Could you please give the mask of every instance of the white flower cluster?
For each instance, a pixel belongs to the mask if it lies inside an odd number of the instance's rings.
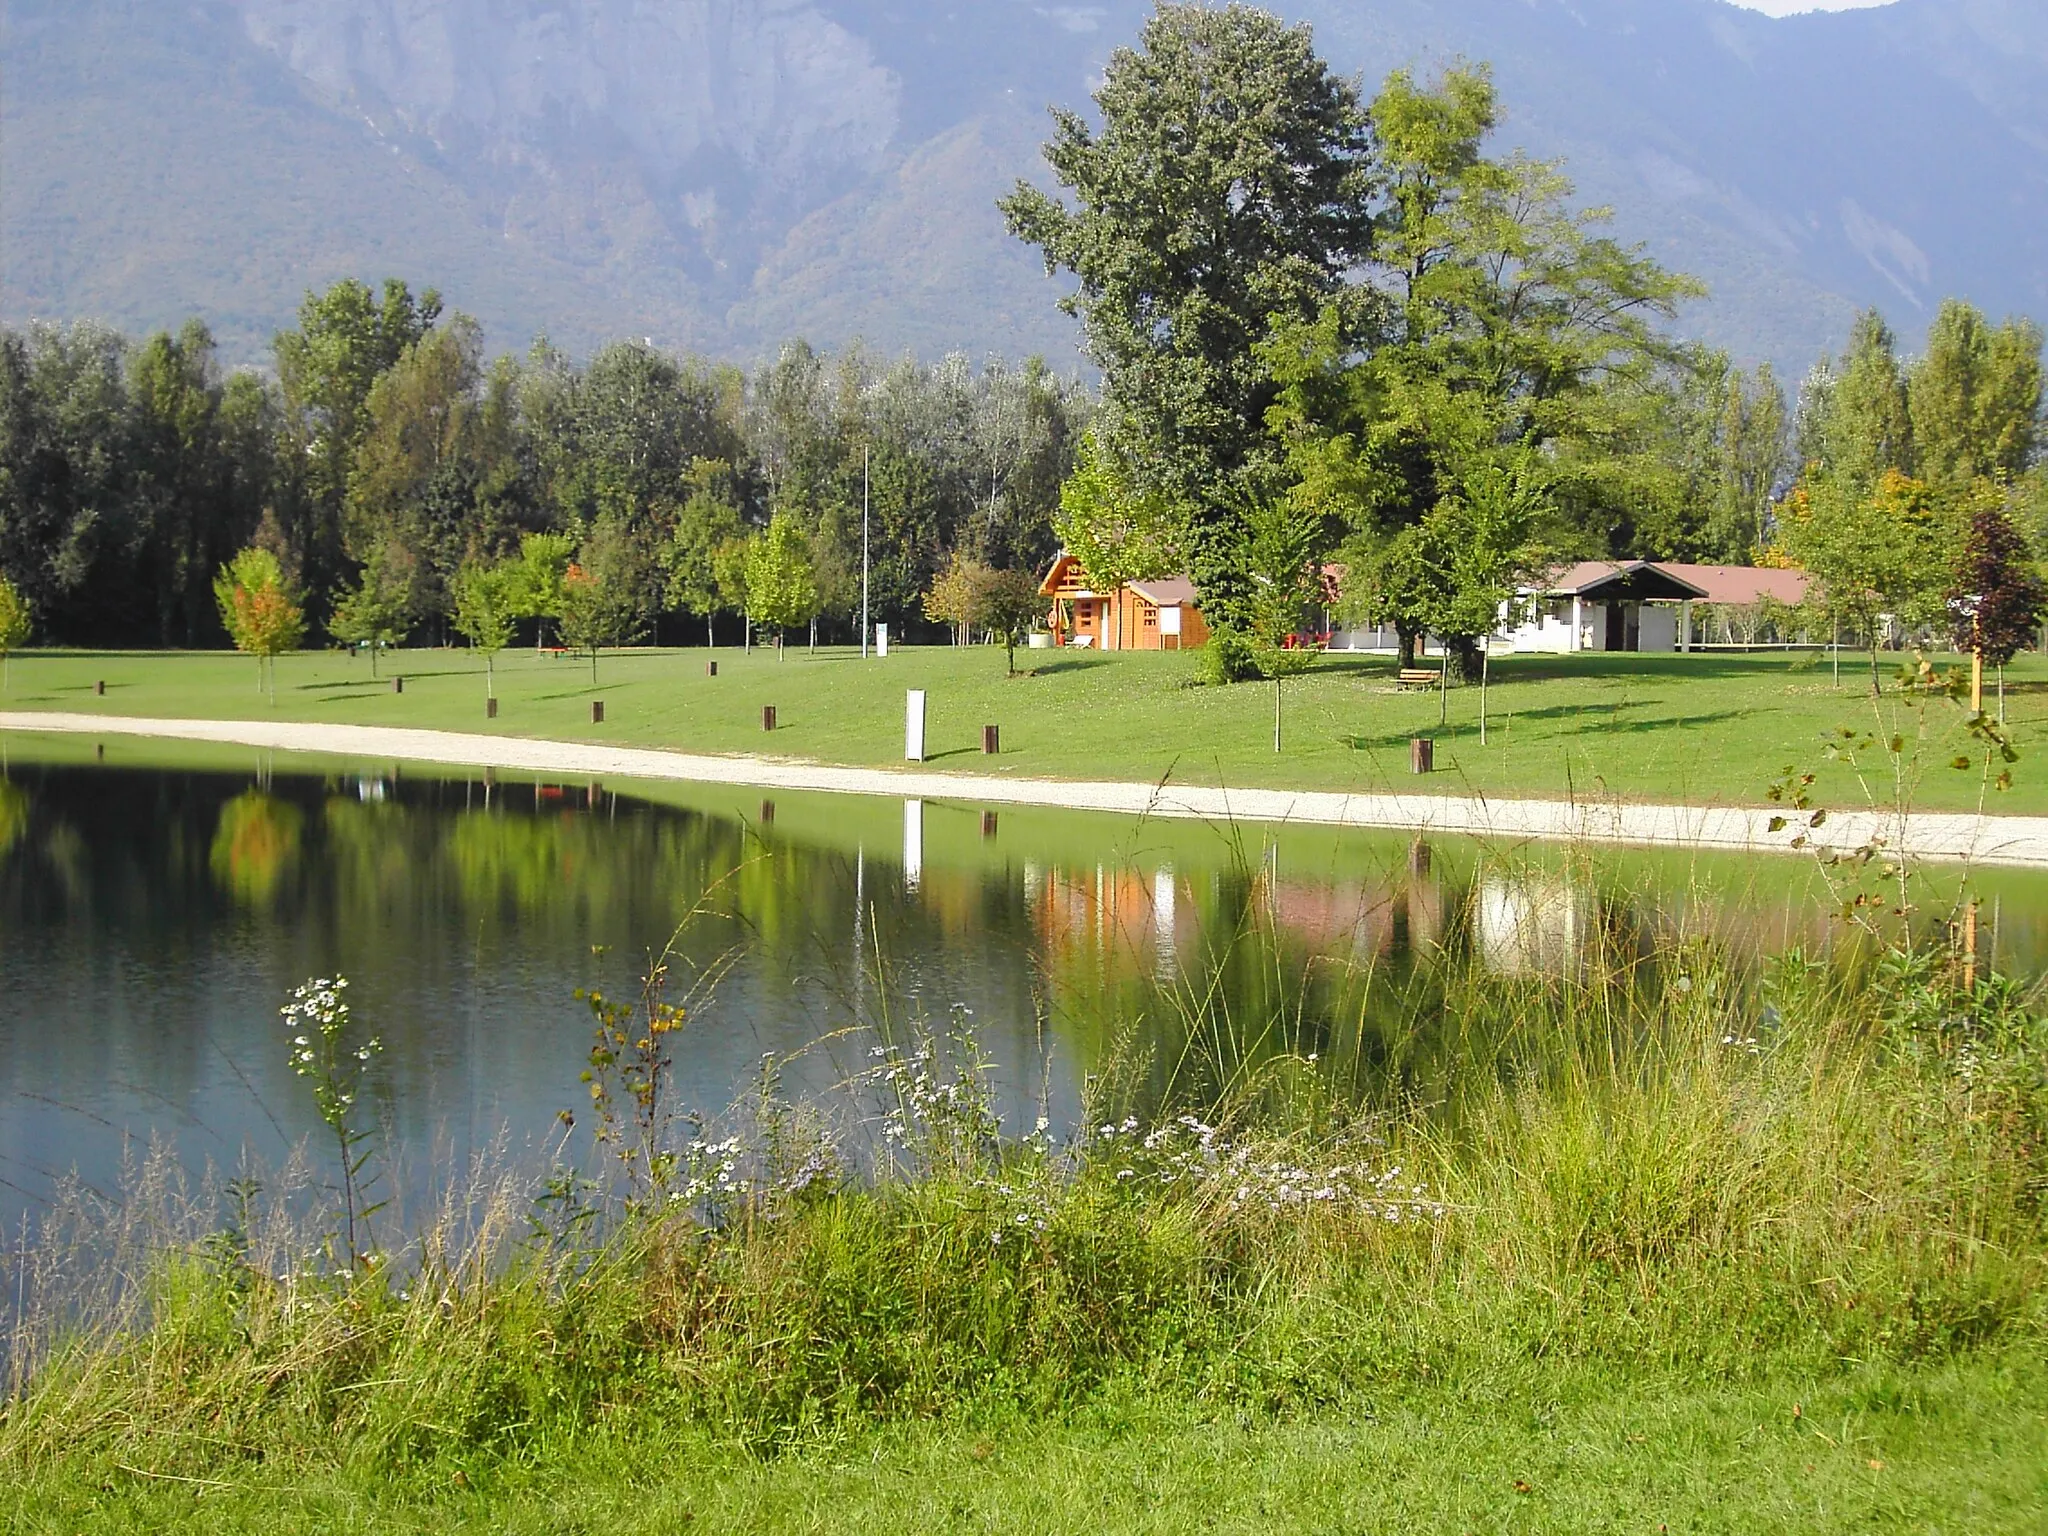
[[[960,1150],[994,1143],[1001,1129],[985,1078],[970,1070],[943,1079],[939,1074],[933,1045],[927,1040],[906,1056],[897,1047],[879,1046],[869,1053],[883,1064],[873,1072],[873,1079],[891,1094],[893,1101],[883,1116],[883,1140],[893,1147],[931,1151],[942,1148]]]
[[[1235,1208],[1285,1209],[1327,1205],[1373,1215],[1390,1222],[1441,1217],[1445,1208],[1424,1186],[1405,1182],[1401,1168],[1377,1169],[1366,1163],[1301,1164],[1258,1147],[1236,1143],[1220,1128],[1185,1114],[1142,1135],[1135,1117],[1099,1127],[1091,1135],[1090,1155],[1115,1161],[1117,1183],[1206,1191],[1222,1195]]]
[[[350,1050],[345,1043],[351,1016],[344,994],[349,984],[345,977],[316,979],[294,988],[280,1014],[291,1035],[288,1063],[297,1076],[315,1080],[322,1114],[330,1120],[356,1103],[354,1085],[361,1068],[383,1049],[380,1039],[373,1037]]]

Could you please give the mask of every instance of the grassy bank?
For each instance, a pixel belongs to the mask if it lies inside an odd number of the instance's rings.
[[[922,687],[929,695],[932,764],[956,771],[1249,786],[1629,797],[1662,801],[1756,803],[1787,766],[1816,771],[1821,802],[1843,808],[1865,800],[1853,775],[1821,750],[1840,727],[1914,734],[1918,718],[1898,719],[1896,699],[1874,716],[1862,658],[1846,656],[1838,684],[1824,655],[1506,657],[1493,669],[1486,745],[1478,743],[1479,689],[1453,689],[1443,728],[1435,695],[1395,690],[1390,659],[1331,656],[1281,686],[1281,751],[1274,752],[1274,687],[1192,688],[1193,655],[1021,652],[1030,675],[1007,680],[999,650],[925,646],[863,664],[856,651],[791,647],[781,661],[770,651],[716,653],[721,675],[706,676],[704,650],[630,652],[602,657],[594,685],[587,660],[508,652],[497,664],[500,718],[486,721],[482,662],[460,650],[391,654],[373,681],[367,660],[314,652],[280,659],[275,704],[257,688],[257,663],[228,654],[30,652],[13,659],[6,707],[197,718],[246,717],[485,731],[721,753],[773,753],[839,763],[886,765],[900,762],[904,690]],[[1935,706],[1917,756],[1915,802],[1927,809],[1974,809],[1982,779],[1943,766],[1968,747],[1955,710]],[[2008,672],[2006,710],[2023,753],[2048,715],[2048,661],[2029,655]],[[1993,811],[2048,812],[2048,782],[2036,778],[1989,800]],[[1436,737],[1439,773],[1424,781],[1408,774],[1407,740],[1417,733]],[[1002,727],[1002,755],[980,755],[980,727]],[[763,733],[760,709],[775,704],[780,728]],[[606,724],[590,724],[592,699],[605,701]],[[390,673],[405,675],[405,693],[391,693]]]
[[[1647,958],[1618,950],[1554,977],[1448,970],[1412,992],[1461,1065],[1418,1095],[1391,1060],[1375,1091],[1336,1095],[1306,1056],[1233,1064],[1230,1041],[1260,1027],[1199,994],[1179,999],[1190,1056],[1165,1084],[1143,1059],[1098,1076],[1091,1119],[1068,1140],[1002,1138],[970,1042],[912,1033],[832,1104],[759,1097],[717,1129],[671,1120],[660,1106],[669,1015],[630,1003],[603,1014],[589,1119],[606,1133],[597,1163],[542,1192],[470,1182],[441,1218],[386,1236],[380,1264],[350,1275],[317,1165],[231,1199],[147,1167],[125,1202],[84,1196],[12,1259],[29,1318],[15,1339],[19,1389],[0,1418],[0,1476],[23,1528],[446,1526],[500,1529],[674,1529],[688,1512],[718,1528],[1262,1529],[1286,1518],[1329,1529],[1583,1529],[1612,1521],[1685,1530],[2038,1529],[2044,1514],[2043,1278],[2048,1276],[2048,1037],[2029,1001],[1995,978],[1966,989],[1944,955],[1782,960],[1753,982],[1698,947]]]
[[[1575,1368],[1535,1369],[1483,1392],[1415,1387],[1382,1391],[1316,1414],[1251,1420],[1201,1404],[1122,1396],[1053,1423],[1020,1414],[859,1433],[765,1462],[688,1426],[596,1443],[539,1462],[454,1465],[414,1479],[332,1467],[185,1484],[150,1477],[105,1459],[35,1473],[0,1497],[0,1511],[17,1531],[273,1532],[283,1530],[530,1533],[817,1532],[1261,1532],[1284,1528],[1340,1532],[1664,1530],[1687,1533],[2036,1532],[2048,1516],[2048,1377],[2033,1354],[2018,1352],[1917,1367],[1880,1366],[1740,1387]]]

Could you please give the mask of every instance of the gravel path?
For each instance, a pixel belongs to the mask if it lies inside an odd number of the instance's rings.
[[[331,724],[158,719],[40,712],[0,712],[0,730],[161,737],[272,749],[611,779],[651,779],[1191,818],[1329,825],[1480,836],[1783,852],[1801,829],[1815,846],[1841,850],[1861,849],[1875,839],[1925,858],[2048,868],[2048,818],[1918,812],[1906,820],[1870,813],[1832,813],[1820,828],[1769,830],[1769,809],[1440,796],[1210,788],[1191,785],[1021,779],[909,769],[859,768],[794,760],[708,755],[468,733]]]

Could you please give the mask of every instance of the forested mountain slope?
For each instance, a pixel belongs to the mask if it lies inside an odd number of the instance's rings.
[[[619,334],[744,356],[798,331],[829,345],[860,335],[881,349],[1038,351],[1071,363],[1075,339],[1031,253],[1008,239],[992,203],[1019,175],[1035,175],[1048,102],[1081,104],[1107,50],[1133,37],[1146,4],[1047,5],[1011,0],[30,0],[9,0],[0,69],[0,318],[101,316],[134,331],[205,313],[233,356],[256,360],[307,289],[349,273],[438,285],[507,348],[541,331],[577,351]],[[1775,20],[1706,0],[1281,0],[1279,10],[1314,23],[1324,53],[1371,84],[1392,67],[1462,57],[1493,60],[1509,110],[1504,142],[1567,158],[1587,200],[1616,207],[1618,231],[1710,281],[1715,295],[1687,324],[1743,354],[1795,368],[1842,335],[1854,307],[1882,304],[1910,339],[1943,293],[1962,293],[1992,311],[2048,312],[2048,9],[2034,0],[1900,0],[1886,8]]]

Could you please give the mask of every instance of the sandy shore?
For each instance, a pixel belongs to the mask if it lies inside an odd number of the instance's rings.
[[[800,761],[706,755],[492,735],[333,724],[159,719],[38,712],[0,712],[0,731],[160,737],[290,751],[598,778],[686,781],[903,798],[936,799],[1225,821],[1281,822],[1480,836],[1783,852],[1801,829],[1815,845],[1844,851],[1867,846],[1874,838],[1923,858],[2048,868],[2048,818],[1917,812],[1902,825],[1891,815],[1836,812],[1819,828],[1770,830],[1771,810],[1749,808],[1224,788],[1189,785],[1021,779],[914,769],[861,768]]]

